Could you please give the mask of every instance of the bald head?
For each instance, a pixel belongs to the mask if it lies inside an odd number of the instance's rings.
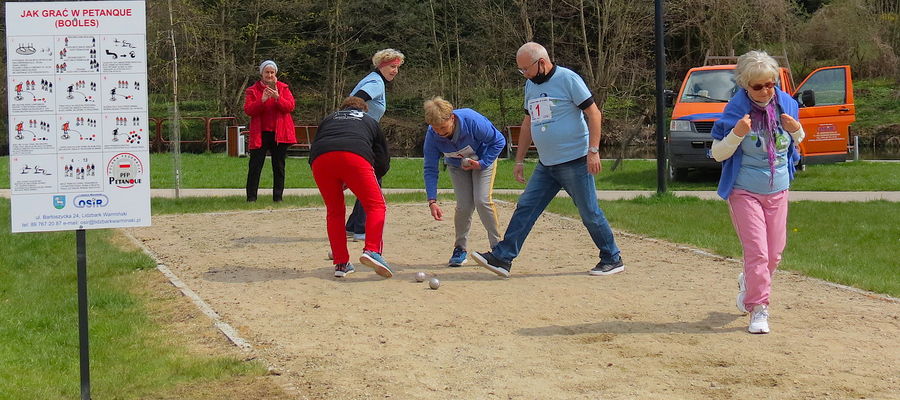
[[[537,43],[533,42],[529,42],[522,45],[518,50],[516,54],[516,59],[527,57],[528,61],[532,62],[542,58],[550,62],[550,59],[546,49],[541,45]]]

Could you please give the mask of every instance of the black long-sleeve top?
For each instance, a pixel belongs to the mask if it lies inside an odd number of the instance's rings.
[[[352,109],[347,109],[335,112],[323,119],[320,123],[315,137],[311,145],[309,163],[312,164],[316,157],[331,151],[346,151],[360,155],[373,165],[376,176],[380,178],[386,174],[390,167],[390,156],[387,142],[378,122],[360,110]]]

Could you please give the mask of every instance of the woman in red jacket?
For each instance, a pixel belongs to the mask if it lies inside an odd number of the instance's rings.
[[[287,84],[278,81],[276,76],[278,68],[274,61],[266,60],[261,63],[259,68],[261,79],[245,90],[244,112],[251,117],[249,143],[250,157],[246,188],[247,202],[256,201],[260,175],[267,153],[271,153],[274,183],[273,192],[273,201],[278,202],[282,201],[285,175],[285,161],[288,148],[296,142],[294,124],[291,114],[295,106],[295,100]]]

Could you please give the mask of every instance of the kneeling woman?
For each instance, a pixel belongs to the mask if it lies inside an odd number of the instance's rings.
[[[354,272],[354,266],[350,263],[344,228],[345,205],[344,189],[348,188],[356,195],[367,215],[365,246],[360,262],[374,269],[377,274],[389,279],[394,273],[382,256],[382,240],[386,209],[385,202],[377,180],[386,174],[389,168],[390,158],[386,140],[377,121],[365,114],[367,106],[363,99],[356,97],[347,97],[341,105],[340,110],[326,117],[321,123],[311,147],[309,159],[315,181],[326,206],[327,213],[326,220],[328,236],[333,255],[335,270],[334,276],[341,277]]]

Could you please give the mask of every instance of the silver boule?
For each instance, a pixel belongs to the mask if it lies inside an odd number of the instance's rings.
[[[436,278],[431,278],[429,281],[429,287],[434,290],[437,290],[440,286],[440,281]]]
[[[417,272],[415,276],[416,281],[419,282],[423,282],[426,278],[426,273],[424,272]]]

